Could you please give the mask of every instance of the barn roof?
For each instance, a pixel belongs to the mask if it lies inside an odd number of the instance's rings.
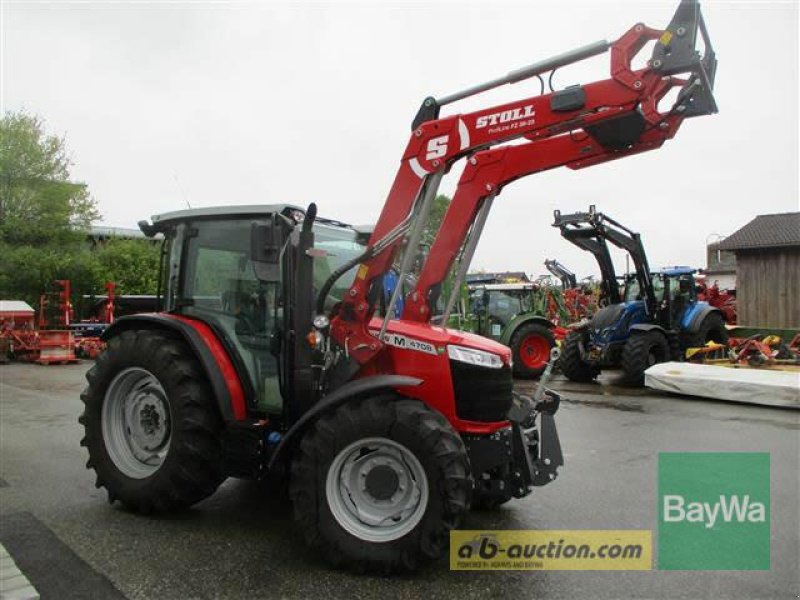
[[[800,212],[760,215],[719,243],[719,250],[732,250],[730,251],[782,247],[800,247]]]

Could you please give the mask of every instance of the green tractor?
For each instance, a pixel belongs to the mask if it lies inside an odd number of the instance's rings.
[[[559,290],[555,288],[544,287],[531,282],[503,283],[476,283],[465,286],[462,298],[460,314],[454,316],[461,328],[495,340],[511,348],[513,359],[513,373],[515,377],[530,379],[540,378],[550,359],[551,351],[564,336],[567,331],[555,322],[568,322],[568,313]],[[543,315],[552,315],[552,319]]]

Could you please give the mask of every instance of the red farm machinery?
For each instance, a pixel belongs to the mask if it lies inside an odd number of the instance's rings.
[[[308,540],[334,563],[385,572],[411,569],[444,553],[450,530],[457,527],[471,506],[494,507],[553,481],[563,460],[554,418],[559,395],[542,389],[533,399],[514,393],[509,347],[481,337],[433,324],[430,319],[446,277],[454,271],[456,284],[438,323],[447,322],[493,201],[504,187],[519,178],[557,167],[580,169],[659,148],[691,117],[716,112],[712,91],[716,63],[697,2],[683,0],[665,31],[636,24],[616,42],[597,42],[454,94],[423,100],[394,181],[372,234],[318,216],[316,204],[304,209],[287,205],[205,208],[168,213],[139,224],[145,235],[164,234],[161,313],[120,318],[103,333],[107,346],[87,375],[82,422],[89,465],[110,499],[145,514],[189,506],[212,494],[225,478],[285,475],[299,528]],[[442,115],[444,106],[496,87],[519,82],[608,51],[611,62],[610,78],[464,114]],[[395,286],[382,318],[376,315],[386,274],[398,264],[398,281],[407,281],[441,178],[462,157],[467,162],[453,200],[411,291]],[[643,69],[632,70],[631,59],[650,41],[656,41],[651,60]],[[658,103],[671,89],[679,90],[674,104],[660,113]],[[390,318],[402,293],[404,298],[401,318]],[[704,38],[703,56],[694,49],[697,36]]]

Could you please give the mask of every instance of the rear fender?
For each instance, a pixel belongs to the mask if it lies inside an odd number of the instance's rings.
[[[665,336],[668,334],[665,329],[659,325],[655,324],[643,323],[639,323],[631,326],[630,329],[631,333],[638,332],[648,332],[655,331],[659,332]]]
[[[398,375],[376,375],[348,382],[323,398],[299,418],[285,434],[270,459],[268,467],[271,470],[280,462],[281,458],[288,456],[288,450],[302,437],[302,433],[323,413],[346,403],[359,396],[380,390],[392,390],[397,387],[415,387],[422,383],[421,379],[413,377]]]
[[[153,330],[161,330],[177,333],[189,346],[199,361],[211,385],[220,414],[225,421],[240,421],[246,418],[245,396],[241,381],[231,360],[221,343],[208,326],[201,322],[179,317],[165,313],[154,313],[126,316],[118,319],[106,329],[102,336],[103,341],[107,341],[125,331],[146,329]]]
[[[508,326],[504,330],[499,342],[508,346],[515,332],[522,326],[529,323],[536,323],[552,330],[556,326],[548,319],[540,315],[536,315],[531,314],[517,317],[510,322]]]
[[[724,322],[724,315],[721,310],[705,302],[697,302],[686,311],[681,323],[683,332],[691,334],[697,333],[706,317],[713,313],[718,313]]]

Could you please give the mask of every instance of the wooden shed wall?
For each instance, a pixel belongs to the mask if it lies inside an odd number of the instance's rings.
[[[737,252],[737,302],[738,322],[743,325],[782,328],[800,328],[800,248],[790,248]]]

